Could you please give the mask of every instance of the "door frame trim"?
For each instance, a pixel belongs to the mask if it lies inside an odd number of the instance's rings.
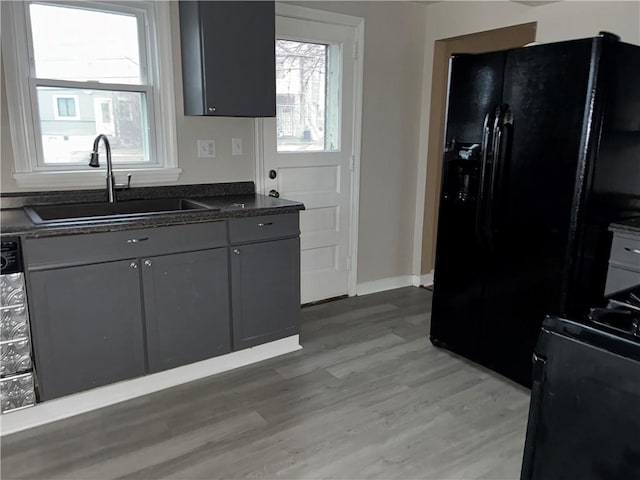
[[[350,213],[349,249],[348,296],[355,296],[357,292],[358,239],[360,184],[360,178],[362,131],[364,56],[364,34],[365,22],[364,18],[330,12],[276,2],[276,16],[291,18],[354,28],[356,47],[353,53],[354,61],[352,153]],[[266,194],[264,179],[265,172],[264,163],[264,120],[255,118],[254,127],[255,167],[255,181],[257,193]]]

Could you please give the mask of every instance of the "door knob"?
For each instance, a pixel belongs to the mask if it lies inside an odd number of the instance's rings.
[[[145,260],[144,263],[144,265],[148,267],[152,265],[152,261],[150,260]]]
[[[278,191],[274,189],[271,189],[268,195],[271,197],[279,198],[280,195]]]
[[[137,262],[133,261],[130,264],[130,268],[135,269],[139,268],[138,267],[138,266]]]

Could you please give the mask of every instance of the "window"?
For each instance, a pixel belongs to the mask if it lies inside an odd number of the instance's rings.
[[[80,118],[77,112],[77,97],[73,96],[54,96],[54,115],[56,119],[69,120],[76,120]]]
[[[170,37],[157,34],[160,28],[169,32],[169,15],[167,2],[140,1],[109,3],[87,1],[75,3],[29,1],[25,2],[8,2],[9,15],[2,14],[3,28],[10,31],[10,53],[6,68],[8,99],[16,166],[16,178],[19,184],[44,186],[53,179],[55,185],[83,186],[89,183],[101,184],[104,174],[88,168],[88,157],[95,137],[101,133],[107,135],[111,144],[114,168],[133,172],[134,180],[153,181],[175,180],[180,171],[176,168],[175,139],[175,122]],[[27,129],[19,129],[16,125],[25,125]],[[55,174],[42,179],[43,174]]]
[[[306,151],[339,151],[339,128],[338,65],[339,53],[336,46],[287,40],[276,40],[276,50],[277,152]]]

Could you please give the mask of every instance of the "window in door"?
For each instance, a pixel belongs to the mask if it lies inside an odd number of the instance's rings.
[[[318,151],[336,151],[340,149],[339,126],[340,110],[339,91],[339,46],[286,40],[277,40],[276,44],[277,142],[277,152]]]

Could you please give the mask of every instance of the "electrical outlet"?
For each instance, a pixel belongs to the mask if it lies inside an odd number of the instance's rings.
[[[197,140],[197,158],[216,158],[216,149],[214,140]]]
[[[237,156],[242,155],[243,150],[242,147],[242,139],[240,138],[234,138],[236,137],[232,138],[232,155]]]

